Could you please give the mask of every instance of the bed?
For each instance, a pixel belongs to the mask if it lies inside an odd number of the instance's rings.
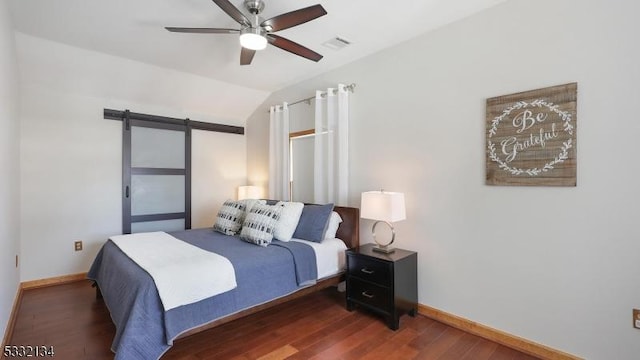
[[[314,263],[315,269],[303,268],[298,254],[319,254],[325,251],[319,245],[297,240],[286,242],[275,241],[266,248],[247,243],[234,236],[220,234],[209,228],[168,233],[174,237],[208,251],[224,256],[234,265],[237,285],[234,289],[193,303],[165,310],[153,278],[111,241],[107,242],[99,252],[88,274],[96,287],[98,296],[103,298],[117,329],[111,348],[115,353],[115,359],[158,359],[170,348],[174,340],[194,334],[325,288],[336,285],[344,279],[344,268],[337,264]],[[342,240],[343,248],[353,248],[359,246],[359,209],[346,207],[333,207],[342,219],[335,238]],[[306,278],[311,271],[317,278],[310,282]]]

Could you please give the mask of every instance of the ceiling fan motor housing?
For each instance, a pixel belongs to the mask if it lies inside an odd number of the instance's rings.
[[[263,0],[245,0],[244,3],[245,8],[252,14],[257,15],[261,13],[265,6],[265,4]]]

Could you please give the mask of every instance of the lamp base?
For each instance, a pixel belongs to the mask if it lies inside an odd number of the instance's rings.
[[[389,222],[383,221],[376,221],[372,227],[372,233],[374,242],[378,245],[372,248],[373,251],[386,254],[394,253],[395,249],[389,246],[394,242],[395,236],[395,232],[393,226]],[[378,223],[384,223],[388,225],[391,231],[392,236],[390,242],[385,244],[381,244],[377,239],[375,230]]]
[[[395,249],[390,247],[384,246],[374,246],[372,249],[372,251],[386,254],[390,254],[395,252]]]

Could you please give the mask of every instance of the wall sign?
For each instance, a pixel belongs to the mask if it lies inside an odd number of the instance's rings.
[[[486,110],[486,185],[563,186],[576,186],[576,115],[577,83],[562,85],[502,96],[487,99]]]

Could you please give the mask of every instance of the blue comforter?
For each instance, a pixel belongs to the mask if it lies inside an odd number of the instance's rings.
[[[222,255],[232,262],[236,275],[237,287],[230,291],[195,303],[164,311],[153,280],[150,275],[129,258],[112,242],[108,241],[99,252],[88,274],[88,278],[97,281],[116,328],[116,334],[111,348],[115,353],[115,359],[157,359],[168,350],[177,336],[184,332],[226,316],[289,294],[301,288],[315,283],[317,276],[315,253],[310,246],[297,242],[284,242],[274,241],[270,246],[262,247],[244,242],[236,237],[224,235],[207,228],[169,233],[175,237],[206,250]]]

